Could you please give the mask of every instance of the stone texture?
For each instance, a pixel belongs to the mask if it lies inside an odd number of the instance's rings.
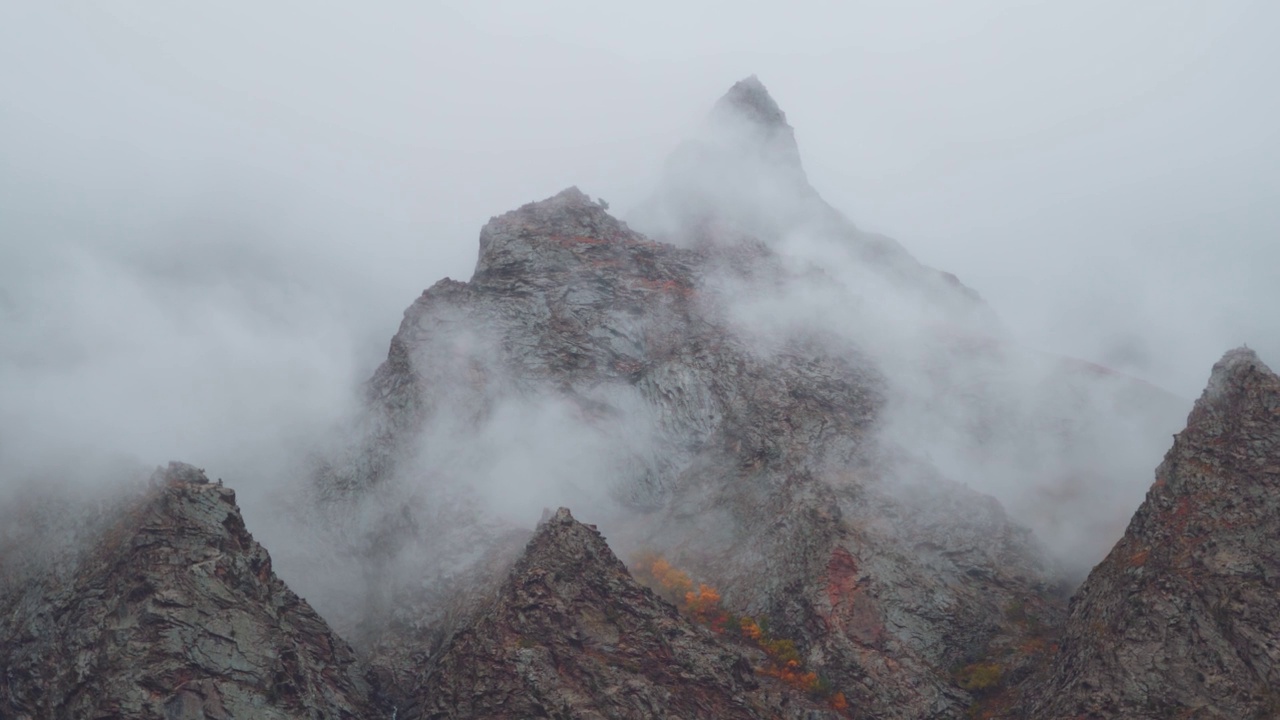
[[[1168,398],[1125,378],[1057,358],[1031,384],[1010,376],[1025,368],[982,299],[951,275],[926,267],[893,240],[860,230],[821,199],[805,178],[793,129],[759,80],[737,83],[713,109],[707,129],[676,151],[655,198],[637,213],[640,234],[575,188],[494,218],[484,227],[472,279],[436,283],[412,303],[367,389],[367,406],[349,446],[332,449],[316,472],[314,506],[363,580],[332,619],[366,653],[363,660],[272,573],[270,557],[246,531],[232,493],[190,466],[171,465],[140,498],[118,497],[81,516],[45,505],[34,521],[0,533],[0,717],[823,718],[836,711],[760,672],[760,650],[704,630],[634,581],[614,552],[655,551],[719,589],[727,609],[761,618],[849,700],[845,718],[1269,718],[1277,715],[1277,379],[1249,351],[1224,357],[1120,544],[1091,575],[1067,611],[1063,570],[997,501],[945,476],[929,458],[937,435],[994,462],[976,468],[1031,470],[1022,483],[1092,497],[1116,479],[1113,452],[1160,429]],[[520,404],[555,409],[559,430],[591,437],[598,464],[590,480],[622,510],[607,517],[614,546],[561,509],[531,535],[485,510],[468,457],[447,461]],[[786,243],[806,234],[831,242],[862,284],[850,289],[820,265],[796,266]],[[805,294],[819,297],[822,321],[766,312]],[[854,333],[828,332],[841,313],[907,328],[859,325]],[[1079,520],[1041,497],[1053,523]],[[521,431],[545,416],[533,414],[496,427]],[[1112,415],[1139,428],[1110,438]],[[515,467],[512,492],[528,468]]]
[[[370,688],[357,666],[354,653],[303,600],[294,595],[273,573],[270,555],[247,533],[232,489],[208,481],[198,468],[175,463],[155,477],[152,488],[117,512],[70,567],[29,576],[23,584],[4,587],[0,599],[0,716],[17,719],[90,718],[160,718],[174,720],[249,718],[385,718],[370,701]]]
[[[398,716],[407,720],[532,717],[642,719],[659,717],[700,718],[838,718],[839,714],[786,689],[779,681],[756,676],[750,651],[731,645],[680,615],[675,608],[635,582],[595,529],[577,522],[563,507],[542,523],[494,598],[466,628],[453,635],[436,657],[416,668]]]
[[[629,418],[642,417],[649,436],[638,451],[620,456],[611,480],[633,514],[618,527],[629,547],[660,550],[722,589],[732,607],[764,616],[800,643],[806,663],[846,691],[858,717],[908,718],[955,717],[974,701],[951,673],[996,645],[1021,643],[1028,630],[1004,618],[1004,608],[1021,604],[1051,621],[1061,609],[1052,566],[1028,532],[1016,526],[991,499],[944,478],[926,463],[876,436],[888,386],[876,363],[854,344],[799,332],[774,345],[756,343],[737,330],[718,274],[724,267],[761,286],[786,280],[774,251],[762,244],[686,247],[651,241],[614,218],[582,192],[572,189],[492,219],[482,231],[476,271],[468,283],[444,280],[426,291],[407,311],[385,362],[369,384],[371,403],[365,444],[331,465],[319,482],[326,493],[345,497],[388,482],[419,483],[434,471],[414,462],[434,422],[481,425],[502,402],[519,397],[551,397],[574,408],[593,432],[616,432],[625,451]],[[423,610],[399,613],[385,632],[395,638],[410,628],[435,627],[434,639],[466,626],[457,611],[433,611],[409,583],[395,604]],[[471,519],[433,523],[435,538],[461,532]]]
[[[1214,368],[1208,385],[1157,471],[1155,481],[1121,541],[1092,573],[1073,599],[1061,650],[1045,678],[1031,684],[1016,716],[1051,719],[1280,718],[1280,494],[1280,380],[1252,351],[1242,348],[1228,352]]]

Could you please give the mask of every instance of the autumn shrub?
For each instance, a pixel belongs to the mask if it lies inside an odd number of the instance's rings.
[[[696,584],[688,574],[672,565],[660,555],[648,553],[637,558],[634,574],[637,579],[674,604],[693,619],[717,633],[753,643],[765,654],[767,661],[763,667],[757,669],[761,674],[773,677],[818,699],[824,700],[836,711],[848,709],[848,701],[842,692],[834,691],[829,682],[815,672],[806,670],[795,642],[791,639],[775,637],[770,633],[766,619],[730,613],[723,607],[721,594],[713,587],[703,583]]]

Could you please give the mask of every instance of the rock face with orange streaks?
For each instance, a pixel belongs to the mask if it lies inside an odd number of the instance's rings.
[[[1022,643],[1026,630],[1005,617],[1007,607],[1024,606],[1050,621],[1061,612],[1052,567],[1029,532],[1009,519],[996,501],[944,477],[921,457],[881,434],[892,387],[883,368],[857,340],[798,325],[764,333],[741,311],[744,299],[807,284],[826,293],[833,280],[787,266],[776,235],[801,226],[837,234],[882,282],[902,283],[913,302],[936,303],[951,322],[990,326],[984,303],[956,281],[917,262],[896,243],[858,231],[812,192],[803,176],[790,127],[758,81],[736,84],[712,115],[732,124],[732,147],[696,145],[678,153],[695,152],[699,169],[742,181],[711,197],[677,188],[690,205],[659,206],[693,234],[656,243],[608,214],[603,206],[574,188],[494,218],[482,229],[476,270],[469,282],[441,281],[412,304],[370,385],[365,444],[332,462],[318,482],[324,494],[348,499],[397,485],[424,489],[424,505],[439,506],[448,486],[471,491],[487,482],[472,471],[490,458],[453,459],[448,452],[502,427],[491,456],[528,444],[538,421],[503,424],[512,407],[554,406],[560,430],[546,445],[587,438],[597,470],[580,485],[604,489],[626,509],[611,535],[665,554],[723,591],[726,606],[768,619],[782,637],[795,638],[806,666],[829,680],[860,717],[945,718],[963,712],[974,699],[950,672],[997,646]],[[448,637],[469,627],[467,595],[429,598],[439,587],[463,585],[457,572],[392,564],[400,584],[386,618],[373,620],[360,640],[402,657],[402,639],[412,628],[435,628],[421,636],[420,654],[434,656]],[[456,512],[436,513],[415,538],[392,532],[371,551],[386,554],[399,541],[427,565],[460,553],[484,554],[496,544],[466,504]],[[770,222],[731,213],[763,200],[749,177],[782,163],[782,208],[771,208]],[[554,470],[559,475],[583,460],[576,451]],[[525,464],[507,469],[515,478],[534,473]]]
[[[310,486],[323,558],[353,572],[290,575],[320,590],[364,661],[273,574],[268,554],[246,531],[232,493],[188,466],[172,465],[139,502],[118,500],[91,525],[62,527],[85,541],[47,564],[39,524],[0,525],[0,717],[278,718],[825,718],[948,720],[955,718],[1276,718],[1280,443],[1280,381],[1249,351],[1232,351],[1220,364],[1124,537],[1067,607],[1064,588],[1122,535],[1114,523],[1138,504],[1148,460],[1164,449],[1171,399],[1159,390],[1092,366],[1016,350],[983,300],[954,276],[923,265],[894,240],[861,230],[822,199],[806,179],[793,128],[755,77],[736,83],[713,109],[707,128],[674,152],[659,191],[635,215],[638,232],[575,187],[491,219],[481,231],[477,263],[470,281],[440,280],[411,304],[367,388],[366,405],[349,442],[326,445]],[[700,580],[685,617],[635,582],[600,535],[562,510],[527,532],[548,495],[601,517],[618,550],[654,552]],[[746,637],[767,638],[773,650],[722,635],[732,612]],[[1026,525],[1078,562],[1066,574]],[[713,606],[722,626],[699,627]],[[0,520],[21,514],[0,505]]]
[[[662,717],[736,719],[793,718],[838,720],[842,715],[755,673],[759,658],[697,626],[635,581],[595,529],[577,522],[565,508],[544,519],[494,598],[479,613],[476,620],[450,638],[434,658],[415,669],[397,717],[413,720],[545,717],[635,719]]]
[[[1251,350],[1231,350],[1215,365],[1207,387],[1159,468],[1145,502],[1134,516],[1123,539],[1095,569],[1073,599],[1062,650],[1046,679],[1028,692],[1026,716],[1045,719],[1280,718],[1280,379]]]

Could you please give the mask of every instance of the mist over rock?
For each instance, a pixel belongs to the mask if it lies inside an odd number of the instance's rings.
[[[318,479],[319,498],[360,508],[366,497],[403,497],[410,507],[434,508],[418,533],[382,533],[370,556],[395,555],[381,581],[393,585],[390,616],[359,621],[371,630],[359,643],[375,647],[418,627],[433,648],[473,625],[465,610],[490,590],[449,548],[465,548],[468,557],[505,555],[491,528],[521,524],[520,512],[553,502],[581,506],[609,530],[619,552],[656,549],[721,589],[729,606],[761,615],[797,644],[800,657],[870,717],[952,717],[973,702],[949,671],[994,648],[1027,641],[1028,627],[1005,619],[1004,608],[1017,605],[1047,624],[1061,613],[1056,567],[1028,531],[1018,526],[992,499],[949,479],[925,457],[883,433],[888,397],[897,391],[873,352],[877,338],[830,332],[802,321],[780,331],[743,313],[752,300],[801,287],[840,287],[838,280],[798,272],[770,242],[671,244],[640,235],[575,188],[492,219],[482,231],[476,271],[467,283],[445,280],[431,287],[408,309],[385,362],[370,383],[363,439],[327,463]],[[786,149],[791,130],[757,81],[737,86],[712,116],[748,112],[766,140]],[[915,263],[897,268],[971,306],[979,301]],[[752,161],[771,172],[774,152],[765,147]],[[837,222],[823,204],[817,220]],[[437,588],[476,588],[442,596]],[[848,306],[860,318],[874,311]]]
[[[409,671],[398,718],[576,717],[623,718],[837,718],[841,715],[790,691],[777,680],[756,676],[753,668],[761,659],[701,628],[634,580],[594,527],[581,524],[564,507],[542,522],[497,593],[473,622],[453,636],[428,663],[407,668],[398,662],[404,647],[416,644],[412,637],[395,642],[389,652],[391,664]]]
[[[189,465],[174,463],[156,474],[151,488],[116,515],[74,566],[63,572],[50,572],[20,585],[0,587],[0,716],[16,718],[91,717],[167,718],[363,718],[379,716],[353,652],[306,603],[275,577],[270,556],[246,530],[233,491]]]
[[[999,498],[1019,521],[1034,528],[1078,581],[1118,537],[1146,487],[1137,481],[1181,422],[1190,403],[1148,384],[1090,364],[1021,347],[977,293],[952,274],[925,266],[894,239],[861,229],[817,194],[804,174],[793,128],[761,82],[754,76],[736,84],[716,104],[702,129],[673,152],[655,195],[629,216],[637,227],[659,240],[702,251],[705,281],[726,296],[724,314],[733,332],[756,348],[785,345],[801,334],[817,339],[835,353],[852,346],[884,376],[886,404],[877,421],[881,436],[930,459],[949,476]]]
[[[663,241],[722,252],[758,243],[786,255],[794,255],[798,244],[803,251],[833,256],[829,258],[808,257],[801,260],[834,259],[842,264],[857,263],[860,268],[895,286],[895,292],[917,295],[933,305],[932,311],[980,323],[988,333],[999,332],[999,323],[975,291],[963,285],[955,276],[924,266],[894,239],[859,229],[848,218],[824,201],[812,186],[804,170],[795,133],[786,116],[757,77],[752,76],[737,83],[716,103],[700,130],[671,154],[654,196],[628,216],[644,232]]]
[[[647,717],[944,720],[966,717],[1268,717],[1275,713],[1280,380],[1249,350],[1224,356],[1148,489],[1149,469],[1186,413],[1180,398],[1107,368],[1018,346],[979,295],[954,276],[921,263],[895,240],[862,230],[820,198],[805,176],[794,129],[762,83],[753,76],[737,83],[713,107],[704,127],[672,153],[661,184],[628,225],[576,187],[499,215],[483,226],[472,277],[436,281],[409,305],[349,427],[318,440],[301,479],[271,507],[283,578],[245,526],[232,490],[177,462],[129,491],[56,504],[75,492],[20,494],[0,509],[0,537],[0,714],[6,717],[643,718]],[[653,589],[656,566],[678,578],[668,593]],[[716,621],[698,607],[712,597]]]
[[[725,95],[721,97],[713,107],[712,115],[729,115],[752,123],[763,132],[774,132],[781,138],[779,142],[787,146],[788,153],[799,165],[799,153],[794,138],[794,131],[787,122],[785,114],[756,75],[751,75],[733,85]]]
[[[1271,718],[1280,714],[1280,379],[1248,348],[1229,351],[1214,367],[1208,385],[1159,467],[1146,499],[1133,518],[1124,537],[1090,575],[1073,600],[1061,651],[1044,683],[1031,689],[1026,711],[1035,718]]]

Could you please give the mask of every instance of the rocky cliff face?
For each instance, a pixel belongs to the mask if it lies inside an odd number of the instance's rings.
[[[0,589],[0,716],[17,719],[92,718],[162,718],[172,720],[231,718],[371,718],[379,715],[350,646],[331,633],[324,620],[274,576],[269,555],[245,529],[233,492],[192,467],[172,463],[143,495],[117,511],[74,560]]]
[[[1091,549],[1112,543],[1111,518],[1095,519],[1098,500],[1127,512],[1126,475],[1164,433],[1170,398],[1137,382],[1056,357],[1030,360],[1009,341],[983,300],[954,277],[923,265],[893,240],[862,231],[823,201],[805,177],[793,128],[757,79],[746,79],[716,104],[706,129],[675,152],[661,187],[634,218],[640,233],[575,188],[494,218],[482,229],[476,269],[469,281],[440,280],[412,303],[367,389],[367,407],[347,445],[325,450],[306,498],[293,498],[326,560],[355,566],[350,576],[296,570],[289,575],[358,648],[360,657],[272,573],[271,560],[245,529],[232,493],[188,466],[171,465],[140,498],[119,498],[85,515],[94,522],[0,527],[0,712],[4,717],[791,718],[934,719],[970,717],[1271,717],[1276,711],[1277,378],[1247,351],[1225,357],[1124,537],[1067,607],[1068,572],[1024,524],[1030,523],[1059,552],[1082,533]],[[612,544],[562,509],[528,532],[538,507],[565,503],[606,530]],[[1006,503],[973,489],[985,481]]]
[[[1243,348],[1228,352],[1214,368],[1208,386],[1156,473],[1156,479],[1123,538],[1073,597],[1061,653],[1055,660],[1048,678],[1031,691],[1026,718],[1280,718],[1280,380],[1253,352]]]
[[[579,486],[606,488],[605,519],[623,551],[659,551],[721,590],[728,606],[763,617],[797,645],[804,663],[841,689],[860,717],[954,717],[974,701],[955,673],[995,647],[1025,643],[1030,632],[1005,611],[1016,606],[1051,623],[1060,611],[1052,566],[1029,533],[1012,522],[993,500],[957,484],[878,430],[892,386],[876,360],[854,339],[804,326],[763,337],[738,312],[743,296],[806,282],[836,284],[806,268],[790,268],[772,244],[793,222],[839,227],[860,259],[865,238],[804,187],[793,192],[798,204],[773,217],[762,238],[728,232],[693,243],[658,243],[628,228],[576,188],[495,218],[482,231],[476,271],[468,283],[444,280],[427,290],[410,308],[371,384],[366,443],[330,464],[320,482],[322,494],[342,500],[401,486],[435,504],[452,497],[460,511],[433,520],[427,541],[393,538],[424,563],[403,577],[431,576],[433,587],[462,581],[437,565],[443,538],[466,538],[472,552],[493,542],[476,534],[475,494],[490,456],[459,463],[453,455],[500,426],[506,445],[492,449],[499,456],[528,437],[527,423],[507,424],[513,408],[554,407],[560,436],[589,438],[594,461]],[[732,91],[715,114],[743,115],[749,141],[765,140],[754,161],[765,167],[795,161],[790,130],[761,86],[748,84]],[[437,639],[459,628],[458,612],[431,610],[433,604],[467,605],[458,597],[433,603],[416,580],[400,587],[388,629],[435,627]],[[911,280],[913,297],[942,292],[975,309],[982,305],[972,293],[896,251],[875,270]],[[713,217],[742,200],[719,197],[705,208]],[[703,153],[710,165],[731,156]]]
[[[387,673],[409,670],[401,685],[405,698],[397,717],[416,719],[520,717],[680,718],[839,718],[840,714],[791,691],[778,680],[758,676],[753,668],[761,662],[760,653],[732,645],[678,613],[675,608],[635,582],[595,529],[579,523],[563,508],[543,521],[497,594],[468,626],[456,633],[430,661],[412,667],[396,661]]]

